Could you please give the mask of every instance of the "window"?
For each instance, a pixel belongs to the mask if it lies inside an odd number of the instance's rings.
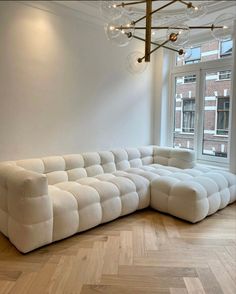
[[[187,75],[189,76],[185,76],[184,79],[184,83],[192,83],[196,82],[196,75]]]
[[[232,54],[233,41],[231,40],[227,40],[225,41],[221,41],[220,44],[220,56],[221,58],[231,56],[229,55],[233,55]]]
[[[220,80],[227,80],[231,79],[231,71],[227,70],[228,71],[220,71],[218,74],[219,81]]]
[[[190,48],[188,53],[187,54],[189,53],[190,57],[185,60],[185,64],[190,64],[197,63],[201,61],[201,47],[197,47],[193,48]]]
[[[222,64],[222,60],[216,62],[216,70],[207,69],[207,63],[203,69],[201,64],[196,64],[196,71],[189,72],[187,71],[183,75],[183,68],[176,67],[175,69],[173,82],[175,82],[173,106],[174,114],[173,121],[173,133],[171,142],[175,148],[186,148],[196,150],[198,160],[215,162],[215,164],[224,164],[228,163],[229,138],[228,139],[229,127],[231,88],[231,72],[230,68],[231,62],[227,59],[223,62],[224,66],[220,67]],[[179,81],[188,80],[191,75],[195,77],[195,83],[184,83]],[[210,69],[213,63],[210,63],[209,67]],[[219,76],[221,80],[219,83]]]
[[[219,135],[228,135],[229,121],[229,116],[230,98],[228,97],[218,97],[217,102],[217,129],[216,133]]]
[[[171,69],[172,79],[172,87],[169,104],[170,108],[167,125],[171,126],[173,132],[169,132],[167,136],[168,144],[178,148],[186,148],[195,150],[197,160],[208,164],[223,165],[226,167],[229,163],[229,146],[230,120],[232,108],[231,98],[231,89],[232,67],[233,62],[232,49],[233,44],[232,40],[219,41],[215,40],[209,42],[203,43],[198,47],[192,48],[194,54],[185,62],[183,59],[177,58],[177,64]]]
[[[183,115],[182,128],[182,132],[193,133],[194,133],[194,128],[195,110],[195,99],[184,99],[183,102]]]

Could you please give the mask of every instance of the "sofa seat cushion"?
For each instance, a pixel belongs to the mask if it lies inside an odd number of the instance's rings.
[[[76,200],[74,196],[69,192],[60,189],[53,185],[49,185],[48,190],[49,196],[51,199],[53,206],[53,232],[52,241],[56,241],[65,238],[74,234],[79,231],[79,219],[78,208]]]
[[[113,175],[131,180],[134,184],[136,188],[136,192],[137,192],[139,198],[139,202],[138,209],[142,209],[148,207],[150,203],[150,184],[149,180],[144,177],[137,174],[129,173],[125,171],[116,171],[118,172],[114,172]]]
[[[218,210],[223,208],[229,204],[235,201],[236,193],[236,176],[225,171],[204,172],[197,170],[197,172],[192,174],[188,174],[187,170],[182,170],[184,171],[174,173],[170,176],[160,177],[151,182],[151,207],[163,212],[171,214],[194,223],[201,220],[207,216],[213,214]]]
[[[81,179],[77,181],[62,182],[54,185],[49,185],[49,194],[52,200],[53,205],[54,223],[53,240],[55,241],[69,236],[78,232],[86,230],[102,223],[110,221],[119,217],[133,212],[137,210],[139,206],[139,198],[134,181],[130,180],[129,178],[116,176],[111,174],[104,174],[94,177],[89,177]]]
[[[184,170],[176,167],[171,166],[167,166],[159,164],[157,164],[153,163],[155,164],[150,164],[149,166],[154,168],[158,170],[159,169],[166,170],[172,172],[176,172],[180,170]]]

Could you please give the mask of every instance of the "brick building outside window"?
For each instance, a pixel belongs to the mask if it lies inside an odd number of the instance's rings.
[[[221,157],[227,157],[228,149],[229,116],[230,104],[231,70],[214,70],[206,73],[205,78],[205,85],[203,101],[203,131],[202,154]],[[175,102],[174,135],[174,147],[194,149],[194,134],[197,130],[195,125],[196,97],[196,74],[186,74],[175,78]],[[186,60],[177,58],[177,66],[182,66],[186,64],[192,64],[204,61],[214,60],[229,57],[232,53],[232,40],[227,40],[222,42],[216,41],[209,42],[200,46],[192,48],[192,55]]]

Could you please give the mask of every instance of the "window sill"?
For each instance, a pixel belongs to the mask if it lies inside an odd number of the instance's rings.
[[[188,132],[180,132],[179,135],[190,135],[194,136],[194,133]]]
[[[227,81],[231,81],[231,78],[227,78],[229,79],[219,79],[215,80],[216,82]]]
[[[227,139],[228,139],[228,135],[227,135],[213,134],[215,135],[212,136],[217,137],[223,137]]]
[[[227,163],[219,162],[215,161],[201,160],[200,159],[196,161],[197,165],[198,165],[214,169],[220,169],[228,171],[229,169],[229,164]]]

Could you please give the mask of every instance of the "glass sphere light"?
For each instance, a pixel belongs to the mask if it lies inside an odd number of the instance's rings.
[[[120,47],[127,46],[132,39],[134,34],[135,28],[135,26],[129,16],[128,16],[124,14],[117,18],[116,18],[106,25],[105,30],[108,39],[113,43]]]
[[[144,62],[139,62],[139,58],[140,60],[143,56],[143,53],[138,51],[134,51],[129,54],[126,59],[126,68],[130,73],[135,74],[139,74],[145,71],[147,67],[148,64],[147,63],[143,61]]]
[[[188,61],[192,55],[192,48],[187,48],[183,49],[180,49],[178,52],[178,59],[182,61]]]
[[[193,19],[197,19],[205,15],[206,15],[207,11],[207,7],[204,5],[200,5],[198,6],[191,6],[187,8],[185,14],[187,18],[191,20]]]
[[[232,38],[233,32],[233,23],[236,18],[236,15],[234,14],[228,13],[226,14],[225,14],[218,16],[213,24],[213,28],[211,32],[214,38],[218,40],[223,41]]]
[[[189,26],[178,26],[178,25],[176,26],[170,27],[167,32],[167,40],[168,38],[171,42],[172,46],[179,48],[181,47],[188,42],[189,38],[190,31],[188,27]]]
[[[118,2],[114,1],[101,1],[100,9],[103,16],[108,19],[113,19],[120,16],[122,13],[122,9],[116,5],[118,5]]]

